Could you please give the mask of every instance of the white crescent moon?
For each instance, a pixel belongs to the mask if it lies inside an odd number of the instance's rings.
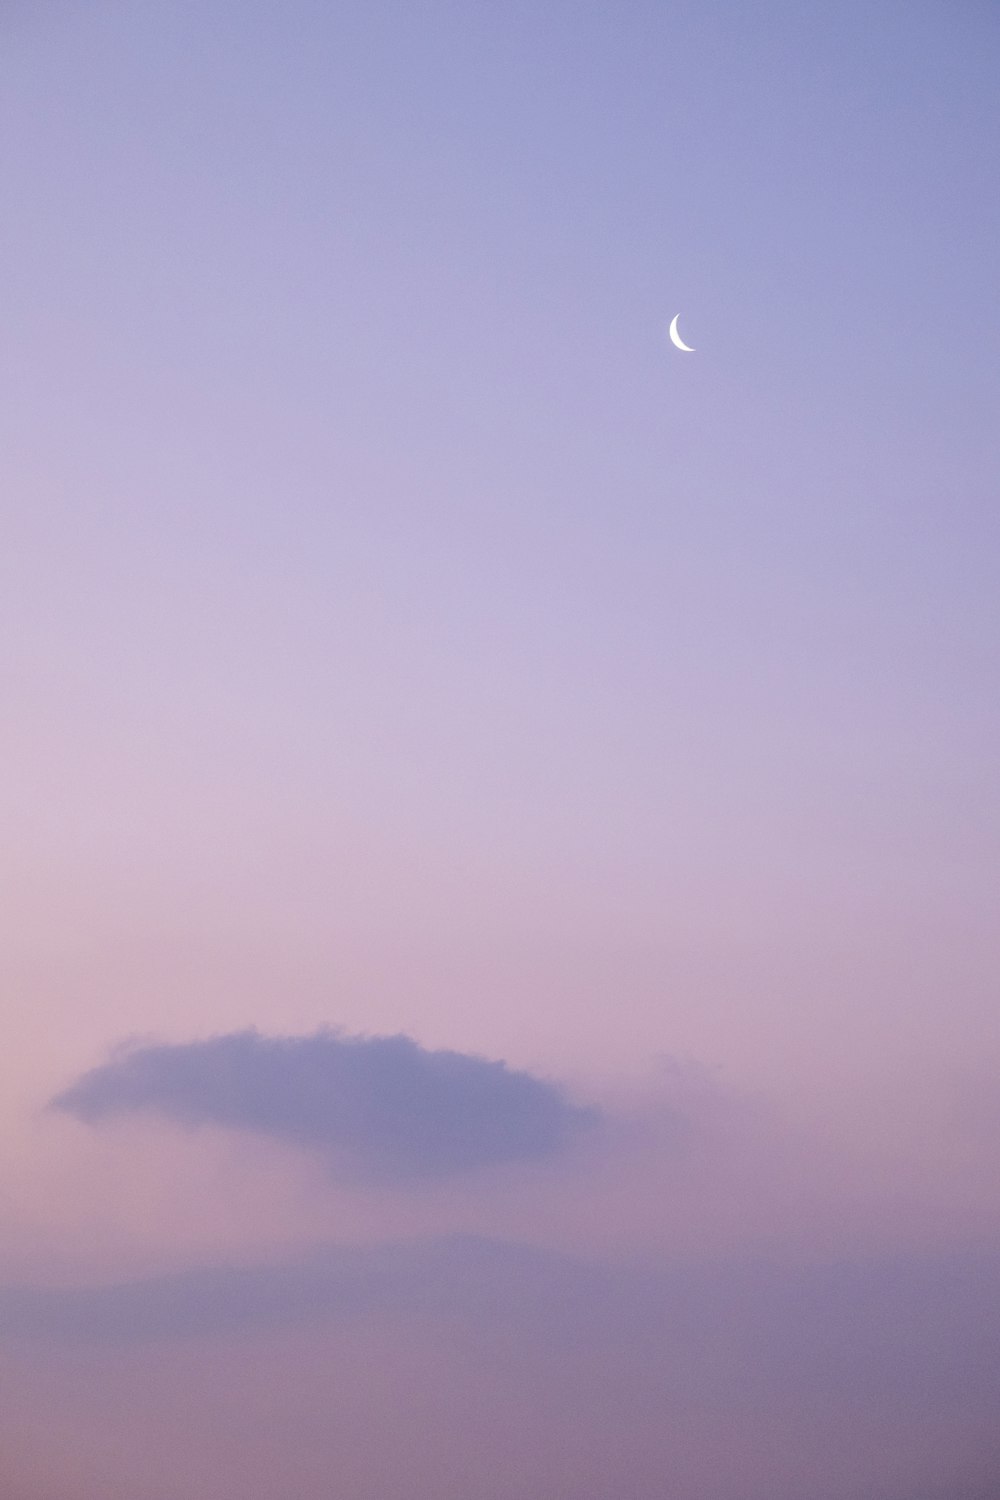
[[[679,349],[686,352],[695,352],[692,347],[683,342],[677,330],[679,314],[672,319],[669,329],[669,336],[674,345]]]

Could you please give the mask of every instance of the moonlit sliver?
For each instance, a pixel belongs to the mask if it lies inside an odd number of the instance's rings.
[[[683,342],[677,330],[679,314],[674,316],[670,324],[669,333],[671,340],[678,349],[687,352],[695,352],[692,347]]]

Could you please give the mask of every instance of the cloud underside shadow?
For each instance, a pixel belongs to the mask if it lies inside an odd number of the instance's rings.
[[[213,1125],[254,1132],[323,1153],[332,1170],[344,1176],[393,1181],[438,1179],[507,1163],[530,1162],[553,1156],[599,1119],[597,1110],[574,1105],[557,1085],[494,1061],[459,1052],[426,1050],[406,1036],[360,1037],[325,1031],[305,1037],[268,1037],[250,1030],[184,1044],[135,1046],[85,1074],[52,1101],[50,1106],[89,1123],[138,1112],[151,1112],[186,1126]]]

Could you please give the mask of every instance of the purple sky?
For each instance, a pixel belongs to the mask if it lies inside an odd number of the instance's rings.
[[[8,1034],[0,1058],[0,1489],[8,1500],[324,1500],[677,1500],[992,1500],[1000,1490],[1000,1074],[998,481],[1000,16],[982,3],[532,3],[9,0],[0,4],[0,187],[6,207],[0,282],[0,634],[4,701],[0,959]],[[666,338],[675,312],[690,356]]]

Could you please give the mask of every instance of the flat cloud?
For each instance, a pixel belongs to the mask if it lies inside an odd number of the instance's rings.
[[[591,1327],[608,1297],[611,1279],[604,1268],[555,1252],[463,1233],[424,1240],[388,1242],[357,1246],[318,1246],[302,1258],[276,1264],[203,1266],[160,1276],[96,1286],[60,1287],[0,1286],[0,1333],[3,1337],[117,1344],[143,1343],[176,1337],[208,1337],[234,1329],[279,1326],[384,1314],[456,1317],[489,1326],[499,1323],[566,1337],[583,1327],[588,1315]]]
[[[599,1262],[525,1244],[460,1235],[359,1245],[320,1245],[272,1264],[209,1264],[142,1279],[66,1287],[0,1285],[0,1345],[12,1394],[27,1371],[46,1370],[44,1431],[52,1427],[52,1386],[67,1380],[75,1434],[81,1380],[101,1394],[92,1419],[109,1452],[140,1442],[137,1472],[191,1444],[202,1477],[224,1461],[228,1483],[201,1481],[197,1494],[325,1497],[334,1471],[340,1495],[523,1497],[551,1492],[547,1477],[569,1471],[580,1500],[668,1493],[680,1500],[847,1500],[996,1500],[996,1412],[1000,1341],[1000,1256],[995,1252],[959,1252],[813,1265],[742,1258],[719,1262]],[[490,1477],[512,1434],[518,1435],[520,1472]],[[449,1467],[463,1434],[479,1471]],[[96,1494],[162,1496],[125,1481]],[[201,1408],[210,1413],[210,1448],[198,1450]],[[432,1437],[429,1453],[413,1442],[417,1422]],[[247,1448],[259,1421],[267,1448]],[[302,1476],[303,1440],[312,1458]],[[266,1453],[259,1480],[251,1471]]]
[[[51,1106],[90,1123],[133,1112],[153,1112],[187,1126],[211,1124],[256,1132],[324,1152],[339,1171],[372,1179],[413,1180],[441,1178],[503,1163],[532,1161],[552,1155],[598,1118],[597,1110],[573,1105],[558,1086],[496,1061],[448,1050],[428,1051],[404,1035],[388,1037],[347,1036],[327,1030],[305,1037],[268,1037],[251,1030],[183,1044],[137,1045],[90,1071],[51,1101]]]
[[[11,1339],[103,1344],[142,1344],[180,1337],[205,1339],[234,1330],[388,1317],[454,1321],[482,1338],[488,1350],[500,1335],[508,1346],[548,1351],[554,1360],[594,1353],[613,1379],[667,1396],[708,1402],[730,1396],[751,1381],[755,1392],[783,1401],[806,1395],[891,1402],[926,1414],[977,1407],[993,1410],[1000,1357],[1000,1255],[967,1253],[803,1266],[743,1259],[706,1266],[682,1262],[641,1265],[601,1263],[533,1246],[463,1234],[420,1240],[320,1246],[298,1259],[257,1266],[211,1265],[134,1281],[69,1288],[0,1286],[0,1336]]]

